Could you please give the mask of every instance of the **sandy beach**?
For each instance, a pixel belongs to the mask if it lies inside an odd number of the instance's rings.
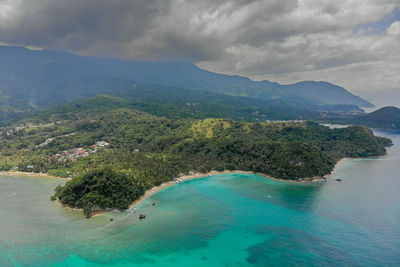
[[[35,173],[29,172],[11,171],[1,171],[0,174],[0,176],[17,176],[34,177],[40,177],[62,179],[71,180],[71,178],[64,178],[50,175],[46,173]]]
[[[130,205],[129,210],[136,207],[142,203],[146,199],[150,197],[154,194],[164,189],[179,183],[191,180],[204,178],[215,175],[224,174],[232,174],[236,173],[249,174],[254,174],[259,175],[271,180],[283,182],[294,183],[313,183],[322,181],[330,177],[343,163],[347,158],[343,158],[337,162],[331,174],[325,175],[324,177],[320,177],[304,178],[298,181],[294,180],[279,179],[266,175],[262,173],[256,173],[249,171],[242,171],[238,170],[232,171],[224,171],[220,172],[216,171],[212,171],[205,173],[199,173],[193,172],[187,175],[180,176],[176,178],[172,181],[167,182],[160,185],[152,188],[146,191],[144,195],[135,201]]]
[[[211,171],[207,173],[192,173],[188,175],[179,176],[172,181],[167,182],[160,185],[152,188],[146,191],[144,195],[135,201],[130,205],[129,210],[136,207],[141,204],[144,200],[150,197],[154,194],[164,189],[174,185],[180,183],[191,180],[204,178],[207,177],[215,175],[224,174],[239,173],[250,174],[254,174],[261,175],[270,179],[281,181],[289,181],[287,180],[276,179],[262,174],[255,173],[248,171],[225,171],[221,172],[215,171]]]
[[[332,176],[337,170],[338,169],[343,165],[345,161],[349,159],[350,158],[343,158],[336,163],[334,168],[332,172],[324,177],[327,177],[325,178]]]
[[[280,179],[269,176],[262,173],[256,173],[249,171],[242,171],[238,170],[230,171],[226,170],[221,172],[217,171],[212,171],[205,173],[192,172],[187,175],[182,175],[175,178],[172,181],[166,182],[160,185],[147,190],[143,196],[136,200],[129,206],[128,211],[136,207],[142,203],[146,199],[150,197],[156,193],[164,189],[179,183],[191,180],[204,178],[215,175],[226,174],[233,174],[237,173],[248,174],[254,174],[259,175],[271,180],[283,182],[294,183],[313,183],[317,182],[322,181],[330,177],[348,158],[343,158],[337,162],[332,172],[324,177],[319,177],[303,178],[299,180],[292,180]],[[7,176],[21,176],[38,177],[55,178],[62,179],[71,180],[71,178],[62,178],[49,175],[45,173],[35,173],[12,171],[2,171],[0,175]],[[108,211],[95,211],[90,217],[95,217],[103,214]],[[75,208],[72,210],[77,210],[81,211],[82,209]],[[64,206],[68,208],[70,207]]]

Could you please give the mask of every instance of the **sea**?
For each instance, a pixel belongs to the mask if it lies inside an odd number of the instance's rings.
[[[58,184],[63,184],[65,180],[39,177],[0,177],[0,266],[225,266],[400,266],[400,132],[375,131],[376,135],[387,136],[393,140],[394,146],[390,147],[386,156],[364,159],[346,159],[326,181],[308,184],[275,181],[257,175],[243,174],[223,174],[176,184],[157,193],[132,210],[121,212],[114,211],[87,220],[80,211],[66,209],[49,199]],[[138,220],[139,214],[146,214],[146,219]]]

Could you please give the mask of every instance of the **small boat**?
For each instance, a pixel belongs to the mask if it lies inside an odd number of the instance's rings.
[[[339,179],[336,179],[336,181],[341,182],[343,180]]]
[[[144,214],[140,214],[139,217],[140,221],[141,220],[146,218],[146,215]]]
[[[266,197],[270,199],[273,197],[269,195]]]

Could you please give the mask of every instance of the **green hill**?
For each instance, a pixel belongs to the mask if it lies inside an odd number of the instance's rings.
[[[40,111],[32,112],[34,118],[39,119],[43,122],[58,118],[60,119],[81,116],[86,114],[111,110],[119,108],[135,109],[158,116],[162,116],[175,119],[188,118],[192,118],[199,119],[212,117],[225,118],[243,121],[247,121],[290,120],[309,118],[310,119],[319,118],[323,112],[324,117],[336,116],[340,113],[346,114],[350,112],[363,112],[354,106],[335,106],[311,107],[307,109],[298,105],[291,105],[276,101],[260,100],[252,98],[230,96],[208,92],[194,91],[177,88],[169,88],[169,91],[165,90],[165,86],[147,85],[136,84],[136,86],[130,90],[121,89],[110,93],[114,95],[99,95],[84,100],[74,101],[68,104],[60,105]]]
[[[392,106],[387,106],[389,107],[384,107],[373,112],[368,114],[362,115],[354,119],[354,123],[366,125],[373,128],[386,129],[391,129],[400,130],[400,109]]]
[[[69,105],[41,113],[37,116],[21,121],[14,125],[0,128],[0,169],[41,172],[61,176],[73,175],[74,179],[63,187],[57,187],[55,198],[59,198],[61,202],[69,206],[83,208],[88,215],[95,210],[105,210],[115,208],[125,209],[128,203],[141,195],[146,190],[190,171],[205,172],[212,170],[243,170],[263,173],[277,178],[297,180],[306,177],[321,177],[331,172],[336,162],[343,157],[363,157],[381,155],[385,153],[384,145],[391,140],[374,136],[368,128],[357,126],[341,129],[332,129],[308,122],[258,122],[254,123],[215,118],[199,119],[175,119],[156,116],[130,108],[130,103],[121,106],[121,100],[102,96],[83,106]],[[108,107],[102,104],[103,99],[107,99]]]
[[[392,106],[387,106],[389,107],[384,107],[377,110],[373,112],[359,115],[355,116],[347,116],[335,117],[333,116],[329,118],[323,119],[318,119],[323,122],[353,125],[363,125],[367,126],[371,128],[387,130],[400,130],[400,109]]]

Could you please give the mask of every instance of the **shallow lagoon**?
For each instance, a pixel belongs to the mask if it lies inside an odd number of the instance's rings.
[[[48,201],[55,186],[64,181],[58,179],[23,177],[0,177],[0,266],[206,266],[348,266],[397,265],[400,261],[400,133],[376,132],[393,138],[394,144],[387,156],[376,159],[349,159],[325,182],[313,184],[300,184],[272,181],[257,175],[239,174],[226,174],[189,181],[175,185],[156,194],[142,203],[135,212],[113,212],[87,220],[79,211],[63,209],[58,203]],[[142,221],[137,220],[139,213],[146,213],[148,218]],[[343,182],[337,182],[335,178],[340,178]]]

